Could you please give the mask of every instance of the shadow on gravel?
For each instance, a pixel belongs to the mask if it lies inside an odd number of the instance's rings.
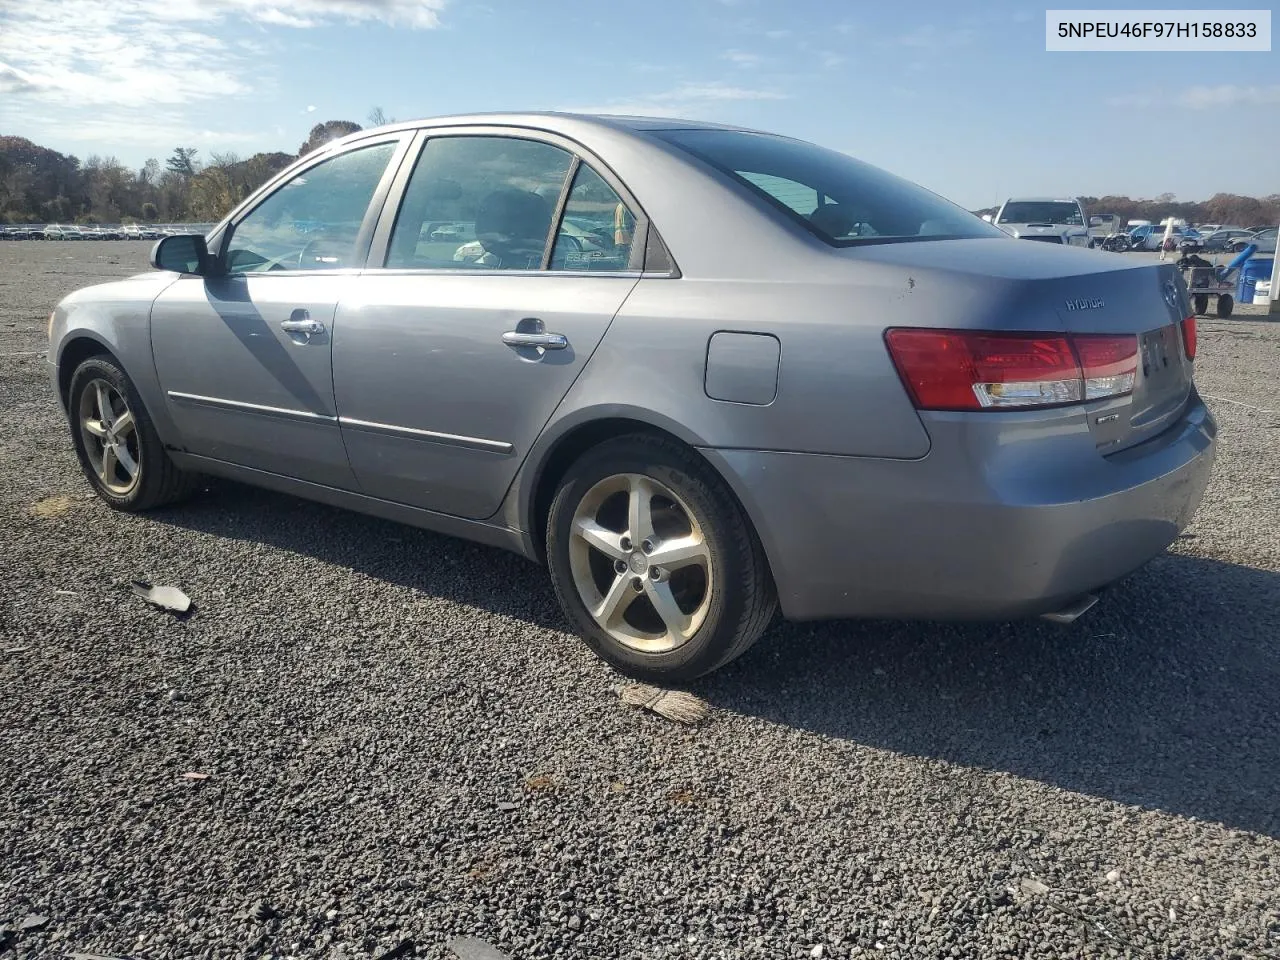
[[[720,709],[875,748],[1013,774],[1081,793],[1280,837],[1280,574],[1216,561],[1167,554],[1106,592],[1095,609],[1069,628],[1036,621],[996,624],[873,622],[776,624],[747,656],[697,684],[696,691]],[[268,492],[219,481],[215,492],[182,507],[150,514],[157,521],[212,534],[271,545],[456,602],[475,605],[546,628],[565,629],[542,570],[512,554]]]

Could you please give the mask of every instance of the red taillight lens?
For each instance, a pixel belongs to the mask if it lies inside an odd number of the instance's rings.
[[[1184,346],[1186,357],[1190,360],[1194,360],[1197,352],[1197,334],[1196,317],[1192,315],[1183,320],[1181,324]]]
[[[1136,373],[1137,336],[1071,335],[1048,333],[1015,333],[897,328],[886,331],[886,343],[900,375],[917,408],[935,410],[970,410],[1023,408],[1061,405],[1123,394],[1131,391]]]

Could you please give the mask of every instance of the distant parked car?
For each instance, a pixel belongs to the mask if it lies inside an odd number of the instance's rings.
[[[1234,252],[1241,252],[1250,244],[1257,245],[1256,253],[1260,255],[1274,255],[1277,250],[1277,227],[1270,227],[1243,237],[1232,239],[1231,248]]]
[[[53,224],[45,227],[43,232],[44,238],[48,240],[81,240],[85,238],[79,227],[69,225],[63,225]]]
[[[1016,238],[1083,247],[1091,245],[1083,208],[1077,199],[1033,199],[1009,199],[1002,206],[992,221],[999,229]]]
[[[1209,233],[1202,233],[1198,239],[1185,238],[1179,245],[1179,249],[1186,252],[1222,252],[1232,249],[1232,244],[1236,239],[1250,236],[1249,232],[1241,228],[1228,226],[1219,228]]]

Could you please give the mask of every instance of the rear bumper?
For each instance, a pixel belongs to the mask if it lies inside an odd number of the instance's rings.
[[[784,615],[796,620],[858,617],[901,619],[1010,619],[1056,610],[1067,601],[1118,580],[1163,551],[1192,518],[1208,482],[1215,454],[1216,423],[1194,393],[1183,416],[1165,432],[1137,447],[1105,458],[1098,454],[1081,411],[1061,411],[1047,424],[1041,415],[1020,435],[1017,419],[985,420],[962,414],[937,414],[927,424],[934,443],[928,457],[911,461],[736,450],[703,450],[732,486],[754,523],[771,564]]]

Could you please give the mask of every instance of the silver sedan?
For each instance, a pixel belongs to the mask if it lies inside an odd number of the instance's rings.
[[[223,476],[506,548],[545,563],[568,622],[600,656],[628,674],[669,683],[703,675],[745,652],[775,617],[1004,618],[1044,615],[1069,622],[1095,601],[1094,593],[1161,553],[1191,518],[1211,473],[1216,426],[1192,384],[1195,328],[1183,283],[1172,264],[1140,265],[1098,252],[1019,242],[937,196],[842,154],[778,135],[682,121],[547,114],[453,117],[362,131],[297,161],[203,236],[168,236],[153,249],[154,272],[72,293],[50,316],[50,373],[87,479],[110,506],[136,512],[182,498],[202,473]]]

